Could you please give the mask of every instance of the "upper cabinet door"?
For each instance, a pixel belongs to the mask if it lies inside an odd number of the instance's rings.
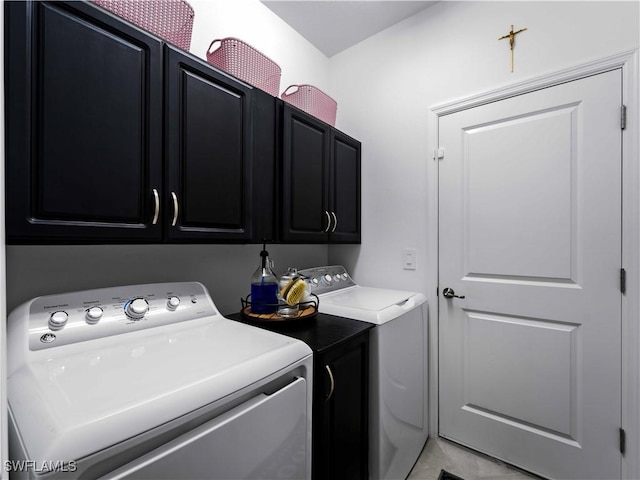
[[[208,64],[166,45],[166,104],[165,108],[167,165],[165,202],[167,238],[171,240],[212,240],[247,241],[252,238],[252,160],[253,156],[252,129],[252,89],[211,68]]]
[[[5,25],[8,37],[5,60],[6,76],[6,203],[8,240],[19,242],[114,241],[159,240],[162,232],[157,217],[162,170],[162,43],[91,5],[80,2],[5,2]]]
[[[330,136],[331,130],[330,126],[301,111],[296,109],[285,103],[283,107],[282,158],[282,205],[281,209],[282,221],[282,240],[289,242],[327,242],[332,222],[329,206],[329,193],[328,186],[329,178]]]
[[[282,240],[286,242],[313,242],[360,243],[361,155],[361,146],[360,142],[338,131],[327,124],[304,112],[284,103],[283,114],[281,230]]]
[[[330,197],[332,201],[331,210],[332,219],[334,223],[331,228],[331,242],[360,243],[361,239],[361,224],[360,220],[361,194],[361,143],[354,139],[340,132],[334,130],[331,137],[332,159],[331,179],[330,186],[331,192]]]

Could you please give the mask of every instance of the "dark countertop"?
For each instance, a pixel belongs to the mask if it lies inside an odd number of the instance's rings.
[[[371,323],[326,314],[318,313],[315,317],[311,318],[282,322],[257,321],[246,318],[238,312],[224,317],[269,330],[302,340],[315,352],[321,353],[339,343],[354,337],[374,327]]]

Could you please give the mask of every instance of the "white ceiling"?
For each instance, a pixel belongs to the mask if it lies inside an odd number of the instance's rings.
[[[330,57],[406,18],[432,5],[436,1],[414,0],[407,1],[399,0],[261,0],[263,4],[269,8],[326,55]]]

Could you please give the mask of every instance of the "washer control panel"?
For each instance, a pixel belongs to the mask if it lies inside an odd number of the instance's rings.
[[[310,269],[299,270],[298,273],[304,277],[309,286],[310,292],[317,295],[338,290],[356,285],[343,266],[335,265],[337,266],[327,266],[310,268]]]
[[[216,315],[217,311],[205,287],[198,282],[177,282],[113,287],[39,297],[31,301],[29,306],[28,333],[30,350],[37,350],[85,341]]]

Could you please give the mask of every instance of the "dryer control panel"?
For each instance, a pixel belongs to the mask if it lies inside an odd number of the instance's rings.
[[[335,291],[350,287],[357,285],[356,284],[343,266],[336,265],[334,266],[325,266],[299,270],[298,273],[304,277],[309,287],[310,292],[316,295]]]
[[[91,340],[171,324],[217,315],[217,311],[205,287],[197,282],[176,282],[113,287],[39,297],[34,299],[25,306],[28,310],[28,318],[25,325],[28,329],[29,350],[37,350]]]

